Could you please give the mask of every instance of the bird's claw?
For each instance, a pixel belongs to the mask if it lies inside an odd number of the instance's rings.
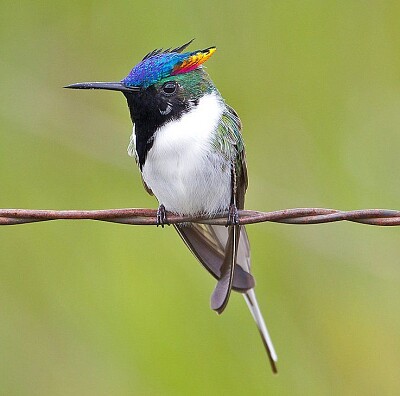
[[[227,220],[226,227],[234,225],[239,225],[239,219],[238,210],[235,204],[231,204],[229,207]]]
[[[164,225],[170,225],[167,219],[166,210],[164,205],[162,203],[157,210],[156,223],[157,227],[160,226],[164,229]]]

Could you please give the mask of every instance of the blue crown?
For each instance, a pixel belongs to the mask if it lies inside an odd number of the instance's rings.
[[[188,57],[188,53],[183,54],[175,53],[162,53],[145,59],[134,67],[128,75],[122,81],[123,84],[127,86],[139,86],[145,88],[170,75],[176,64],[180,63]]]
[[[128,75],[121,81],[125,86],[134,87],[132,86],[146,88],[167,77],[188,72],[197,68],[209,58],[215,51],[215,47],[211,47],[204,50],[199,50],[191,52],[181,53],[193,40],[175,49],[160,50],[155,50],[145,56],[141,62],[134,67]]]

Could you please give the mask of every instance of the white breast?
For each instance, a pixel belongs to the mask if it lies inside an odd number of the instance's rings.
[[[143,179],[153,192],[160,204],[164,204],[166,209],[180,214],[214,213],[228,208],[230,201],[230,164],[223,156],[212,148],[212,140],[225,105],[215,93],[206,95],[200,99],[198,105],[179,119],[166,124],[156,131],[152,148],[148,152],[145,164],[142,169]],[[132,156],[135,140],[135,130],[133,130],[130,146],[128,150]]]

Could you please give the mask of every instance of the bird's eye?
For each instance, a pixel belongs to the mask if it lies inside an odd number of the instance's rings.
[[[173,81],[169,81],[164,84],[162,88],[164,93],[167,95],[173,95],[176,91],[177,87],[177,83]]]

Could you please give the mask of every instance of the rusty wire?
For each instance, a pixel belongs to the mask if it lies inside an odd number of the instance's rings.
[[[270,222],[290,224],[317,224],[343,221],[347,221],[378,226],[400,226],[400,211],[396,210],[376,209],[369,209],[349,211],[342,211],[333,209],[315,208],[296,208],[267,212],[244,210],[239,210],[239,225],[251,224],[265,222]],[[152,209],[143,209],[128,208],[124,209],[88,210],[39,210],[17,209],[0,209],[0,225],[13,225],[54,220],[93,220],[134,225],[155,225],[157,211]],[[226,213],[211,217],[203,216],[196,217],[175,215],[171,213],[166,213],[169,224],[176,224],[186,222],[194,222],[207,224],[226,225]]]

